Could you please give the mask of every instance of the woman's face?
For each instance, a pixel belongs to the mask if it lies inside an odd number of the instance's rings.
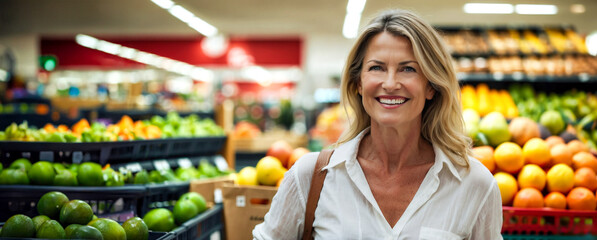
[[[371,120],[372,124],[378,124],[384,126],[411,126],[420,124],[421,114],[426,100],[432,99],[434,92],[424,75],[414,55],[411,43],[408,38],[401,36],[395,36],[386,32],[382,32],[371,39],[367,47],[360,76],[359,92],[362,97],[362,103]]]

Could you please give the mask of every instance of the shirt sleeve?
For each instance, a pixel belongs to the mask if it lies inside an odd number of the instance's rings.
[[[471,239],[503,239],[501,232],[503,220],[503,216],[500,191],[499,190],[497,183],[494,179],[491,185],[485,204],[481,205],[482,208],[478,216],[478,220],[475,224],[472,230]]]
[[[273,199],[270,209],[264,218],[264,222],[256,226],[252,232],[254,239],[262,240],[285,239],[299,239],[302,235],[305,211],[305,199],[302,193],[295,168],[291,168],[285,175],[281,185]]]

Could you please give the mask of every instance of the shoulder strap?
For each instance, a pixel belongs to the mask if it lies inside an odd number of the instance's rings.
[[[327,170],[323,171],[322,172],[322,168],[328,165],[331,156],[334,150],[332,149],[326,149],[321,151],[318,157],[314,170],[312,178],[308,197],[306,205],[305,219],[303,235],[303,240],[313,239],[312,234],[315,209],[316,209],[327,172]]]

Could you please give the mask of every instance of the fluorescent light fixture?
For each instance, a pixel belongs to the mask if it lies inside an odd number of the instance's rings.
[[[185,23],[190,27],[205,36],[210,37],[217,35],[218,29],[196,16],[191,12],[185,8],[181,6],[176,4],[170,0],[150,0],[157,5],[164,9],[168,10],[169,13],[180,20]]]
[[[552,15],[557,14],[558,10],[558,8],[554,5],[532,4],[516,4],[515,6],[515,10],[517,14],[534,15]]]
[[[150,0],[160,7],[164,9],[170,9],[175,4],[170,0]]]
[[[122,46],[121,45],[120,51],[118,55],[119,56],[127,59],[131,59],[137,54],[137,50],[135,49]]]
[[[463,9],[465,13],[474,14],[511,14],[514,12],[514,8],[512,4],[507,4],[487,3],[466,3],[463,8]]]
[[[358,33],[358,29],[360,22],[362,12],[366,3],[366,0],[348,0],[346,10],[347,12],[345,18],[342,32],[344,37],[351,39],[356,38]]]
[[[96,48],[98,41],[98,39],[88,36],[89,35],[78,34],[77,36],[76,34],[75,40],[78,44],[83,46],[86,47],[94,49]]]
[[[586,37],[586,43],[585,43],[588,49],[589,54],[594,55],[592,56],[597,56],[597,31],[596,31],[594,32],[593,32]]]
[[[120,47],[121,45],[105,41],[100,41],[96,49],[113,55],[118,55],[120,50]]]
[[[186,23],[189,23],[195,16],[195,15],[183,7],[179,5],[176,5],[174,6],[168,10],[171,14],[182,21]]]
[[[188,23],[189,26],[197,31],[201,33],[205,36],[210,37],[216,36],[218,32],[217,28],[211,25],[199,18],[195,17],[192,21]]]

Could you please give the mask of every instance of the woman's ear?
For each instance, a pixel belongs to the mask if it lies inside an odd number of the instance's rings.
[[[430,82],[427,86],[426,92],[425,96],[427,100],[429,100],[433,99],[434,95],[436,91],[432,86]]]

